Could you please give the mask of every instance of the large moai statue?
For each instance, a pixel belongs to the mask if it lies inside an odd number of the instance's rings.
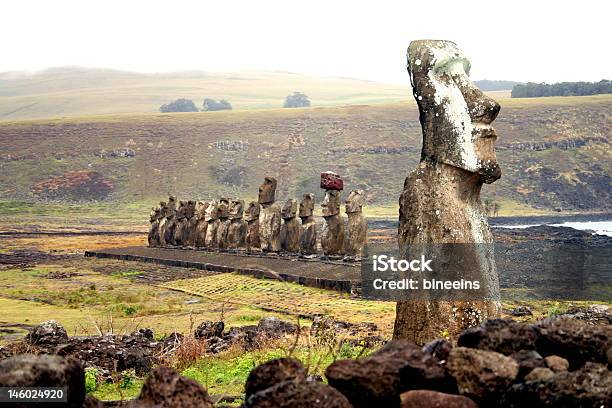
[[[255,251],[257,252],[261,250],[261,246],[259,234],[259,224],[260,206],[257,201],[251,201],[248,205],[245,215],[245,221],[247,222],[246,243],[246,247],[249,252]]]
[[[161,203],[157,206],[152,209],[150,215],[150,222],[151,224],[149,229],[148,238],[148,247],[156,247],[160,245],[159,226],[160,221],[163,217],[162,212],[162,204],[166,203]]]
[[[243,220],[244,206],[244,200],[235,199],[231,201],[229,211],[230,224],[227,236],[228,248],[231,249],[242,249],[246,247],[247,221]]]
[[[183,245],[192,247],[195,246],[196,232],[197,225],[198,221],[197,217],[195,213],[196,202],[190,199],[187,203],[186,213],[185,217],[187,221],[187,223]]]
[[[259,235],[262,252],[278,252],[281,248],[280,236],[281,220],[281,208],[275,201],[275,195],[277,184],[275,177],[266,176],[264,182],[260,187],[258,201],[261,206],[259,218]]]
[[[470,62],[453,42],[445,41],[422,40],[411,42],[408,51],[408,68],[415,98],[418,106],[423,134],[423,144],[420,165],[406,178],[400,200],[398,239],[400,246],[431,244],[467,244],[461,267],[470,273],[469,279],[478,280],[488,296],[472,301],[441,300],[403,301],[397,303],[394,338],[403,338],[421,344],[438,337],[443,331],[454,337],[465,328],[480,324],[484,320],[499,314],[499,283],[492,250],[493,239],[480,198],[482,183],[492,183],[501,176],[494,149],[496,134],[491,125],[500,110],[499,104],[485,95],[469,81]]]
[[[160,242],[161,246],[167,246],[175,244],[174,239],[174,232],[176,225],[176,200],[174,196],[170,196],[169,199],[164,208],[164,217],[160,223]]]
[[[216,247],[220,249],[226,249],[228,246],[228,234],[229,228],[231,221],[229,218],[229,212],[230,200],[227,198],[220,198],[218,206],[218,213],[219,223],[216,236],[216,240],[217,242]]]
[[[345,232],[344,221],[340,213],[340,193],[343,188],[343,182],[339,175],[332,172],[321,173],[321,188],[326,189],[325,197],[321,205],[323,209],[323,215],[325,222],[321,236],[321,245],[324,255],[328,257],[338,257],[344,254],[344,246]]]
[[[317,227],[313,213],[314,212],[315,198],[313,193],[305,193],[299,207],[299,216],[301,220],[300,251],[301,256],[306,257],[315,257],[317,253]]]
[[[345,211],[348,217],[346,237],[345,238],[345,260],[350,261],[360,261],[363,254],[363,250],[366,243],[367,231],[367,222],[363,214],[362,209],[365,197],[363,190],[354,190],[350,192],[345,204]]]
[[[219,210],[218,212],[219,205],[217,201],[213,199],[209,203],[205,211],[205,220],[207,223],[206,233],[204,245],[206,248],[213,249],[217,248],[217,233],[219,226]]]
[[[281,249],[286,252],[293,253],[298,253],[300,248],[301,224],[297,217],[298,204],[296,199],[288,199],[284,204],[281,211],[283,221],[280,234],[281,238]]]
[[[206,218],[206,211],[210,203],[211,202],[205,201],[198,201],[195,208],[195,216],[196,222],[194,244],[197,247],[205,247],[206,234],[208,223],[205,218]]]
[[[186,234],[188,221],[186,217],[187,213],[187,202],[180,199],[179,204],[176,213],[176,226],[174,230],[174,236],[173,240],[175,245],[180,246],[184,245],[185,236]]]

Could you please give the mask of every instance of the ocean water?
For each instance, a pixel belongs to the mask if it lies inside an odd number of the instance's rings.
[[[579,230],[587,231],[591,231],[595,234],[610,236],[612,237],[612,220],[607,220],[605,221],[601,221],[567,222],[552,224],[544,224],[556,227],[568,227],[573,228]],[[525,224],[523,225],[500,225],[494,226],[499,228],[520,229],[528,228],[529,227],[543,225],[541,224]]]

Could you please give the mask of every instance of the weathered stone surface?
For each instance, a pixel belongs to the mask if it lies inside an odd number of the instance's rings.
[[[299,216],[301,220],[300,253],[307,256],[317,254],[317,226],[313,214],[315,202],[315,198],[313,193],[305,193],[299,207]]]
[[[431,354],[434,357],[441,361],[446,361],[451,350],[452,346],[450,342],[444,339],[437,339],[423,346],[422,350],[427,353]]]
[[[500,402],[499,406],[509,408],[533,408],[556,407],[566,408],[575,407],[608,407],[612,405],[612,373],[603,365],[589,362],[577,371],[569,372],[560,372],[547,379],[543,379],[516,384],[511,387]]]
[[[192,200],[188,200],[187,204],[186,213],[186,218],[185,235],[183,245],[191,247],[195,246],[196,236],[196,230],[198,222],[198,218],[196,215],[196,202]]]
[[[64,342],[68,340],[68,336],[64,327],[55,320],[49,320],[33,327],[26,337],[26,342],[36,345],[56,345]]]
[[[278,337],[285,334],[291,334],[296,332],[297,328],[295,324],[279,319],[275,317],[265,317],[258,322],[257,329],[258,331],[267,335],[271,337]]]
[[[71,358],[63,358],[58,356],[23,354],[0,361],[0,387],[67,387],[67,396],[68,402],[65,406],[74,407],[80,407],[85,397],[85,380],[84,369],[78,360]]]
[[[550,369],[545,367],[536,367],[524,377],[524,381],[537,381],[546,380],[554,376],[554,372]]]
[[[159,226],[160,221],[162,217],[162,202],[160,205],[152,208],[150,215],[150,226],[148,234],[148,245],[151,247],[156,247],[160,245]]]
[[[363,254],[363,249],[366,243],[367,231],[367,222],[362,210],[365,199],[365,195],[363,190],[354,190],[350,192],[345,204],[345,209],[348,218],[347,229],[345,240],[345,257],[350,259],[359,260]]]
[[[282,207],[281,213],[283,220],[280,231],[281,249],[284,251],[292,253],[298,253],[300,248],[301,224],[297,217],[298,202],[294,199],[288,199]]]
[[[545,320],[533,326],[539,335],[536,344],[537,351],[544,356],[557,355],[568,360],[572,370],[582,366],[585,362],[589,361],[607,364],[608,360],[606,353],[612,345],[612,325],[590,325],[580,320],[567,317],[559,317]]]
[[[153,360],[149,352],[142,348],[134,347],[117,351],[115,355],[116,361],[116,368],[119,372],[131,369],[134,369],[137,375],[144,375],[150,372],[153,364]]]
[[[548,356],[544,359],[547,367],[551,369],[553,372],[557,372],[568,371],[569,367],[569,362],[565,359],[561,357],[554,355],[550,356]]]
[[[265,177],[264,183],[259,187],[259,203],[261,207],[259,218],[259,236],[261,249],[265,252],[278,252],[281,248],[280,233],[282,216],[281,215],[281,208],[275,201],[275,195],[277,183],[276,178],[267,176],[269,177]]]
[[[266,176],[263,183],[259,188],[258,201],[259,204],[267,204],[275,202],[275,196],[277,185],[277,181],[274,177]]]
[[[344,222],[340,214],[340,192],[335,190],[327,190],[323,201],[321,205],[323,209],[323,215],[325,222],[321,235],[321,246],[324,254],[328,256],[330,255],[335,256],[344,254],[345,227]]]
[[[219,224],[217,229],[216,240],[216,247],[220,249],[226,249],[228,246],[228,234],[231,221],[230,222],[229,215],[229,210],[230,200],[226,198],[220,198],[218,208]]]
[[[458,388],[460,393],[475,399],[477,401],[489,401],[495,398],[505,391],[513,382],[518,374],[518,364],[514,360],[499,353],[462,347],[457,347],[452,349],[449,355],[446,366],[452,376],[456,379]]]
[[[227,238],[228,244],[228,248],[233,249],[242,249],[246,247],[247,223],[243,218],[244,208],[244,201],[242,200],[236,199],[231,201],[229,212],[230,224]]]
[[[485,95],[469,81],[469,61],[454,43],[447,41],[421,40],[411,42],[408,51],[408,66],[423,133],[423,146],[420,165],[406,178],[400,200],[398,240],[401,247],[412,244],[475,243],[481,244],[468,247],[462,261],[463,270],[470,272],[466,279],[480,281],[480,302],[466,302],[434,300],[429,302],[407,301],[398,302],[393,338],[403,338],[422,344],[432,340],[445,330],[454,338],[465,328],[477,325],[488,318],[499,315],[499,282],[493,255],[493,239],[480,198],[482,183],[493,183],[501,174],[494,152],[495,131],[491,126],[500,109],[500,105]]]
[[[194,243],[196,247],[205,247],[206,234],[208,223],[205,218],[206,218],[206,211],[211,202],[208,201],[198,201],[195,210],[195,216],[196,222]]]
[[[146,380],[139,396],[136,402],[138,407],[162,407],[173,408],[177,407],[188,408],[204,408],[208,407],[212,408],[213,404],[209,397],[207,391],[203,388],[194,380],[186,378],[180,375],[175,371],[167,367],[161,366],[154,370]]]
[[[457,343],[460,346],[499,352],[503,354],[508,355],[521,350],[532,350],[536,348],[536,341],[538,337],[538,332],[532,327],[525,323],[517,322],[511,319],[489,319],[479,326],[465,330],[459,337]]]
[[[245,384],[245,398],[249,398],[251,395],[282,382],[289,381],[305,381],[307,376],[307,372],[300,361],[293,358],[281,358],[271,360],[254,368],[249,374]]]
[[[333,363],[328,367],[325,373],[330,385],[342,392],[355,407],[366,407],[383,406],[396,407],[400,405],[399,395],[403,392],[413,389],[430,389],[451,392],[456,390],[454,382],[448,375],[438,360],[414,344],[399,340],[390,342],[378,351],[367,357],[356,360],[340,360]]]
[[[173,240],[175,245],[181,246],[184,245],[185,237],[187,230],[188,225],[187,214],[187,202],[180,199],[176,214],[176,227],[175,225]]]
[[[259,233],[259,223],[260,207],[259,203],[255,201],[251,201],[248,206],[245,216],[245,220],[247,221],[246,246],[248,251],[259,251],[261,248]]]
[[[224,327],[224,323],[220,321],[219,322],[205,321],[198,325],[194,332],[194,338],[203,338],[208,339],[214,337],[221,337],[223,333]]]
[[[159,226],[160,232],[160,240],[161,246],[174,245],[174,230],[176,226],[176,200],[174,196],[170,196],[167,203],[163,206],[162,213],[163,217],[160,222]]]
[[[518,380],[521,380],[535,368],[546,368],[546,363],[543,357],[538,353],[534,350],[521,350],[510,355],[519,365],[519,371],[517,377]]]
[[[343,181],[341,177],[337,174],[331,171],[321,172],[321,177],[320,188],[325,190],[329,190],[342,191],[343,189]]]
[[[315,407],[328,408],[352,408],[346,397],[335,389],[323,383],[314,381],[286,381],[251,395],[244,404],[244,408],[311,408]]]
[[[218,209],[219,205],[217,200],[211,200],[205,211],[205,220],[207,224],[205,240],[205,247],[213,249],[218,247],[217,234],[220,222],[219,219],[219,211]]]
[[[470,399],[464,396],[448,394],[429,390],[414,390],[401,394],[401,407],[404,408],[478,408],[478,405]]]

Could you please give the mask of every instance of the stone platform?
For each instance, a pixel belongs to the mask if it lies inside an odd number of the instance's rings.
[[[260,278],[271,278],[301,284],[307,286],[355,294],[360,292],[361,275],[359,263],[348,263],[340,261],[325,261],[318,259],[300,259],[292,256],[265,254],[257,254],[218,252],[189,248],[152,248],[141,246],[114,248],[85,252],[85,257],[93,257],[154,263],[171,266],[191,268],[223,273],[234,272],[254,276]]]

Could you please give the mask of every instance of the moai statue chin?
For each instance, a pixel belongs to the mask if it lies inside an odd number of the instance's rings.
[[[266,176],[264,182],[259,189],[259,196],[258,201],[261,206],[259,218],[259,234],[261,249],[265,252],[278,252],[281,248],[280,236],[281,222],[281,208],[275,201],[275,195],[277,184],[275,177]]]
[[[180,246],[184,246],[185,236],[187,231],[188,221],[186,216],[187,214],[187,202],[180,199],[178,208],[176,212],[176,226],[174,230],[174,245]]]
[[[248,206],[245,215],[245,221],[247,222],[246,243],[246,247],[249,252],[258,252],[261,250],[261,246],[259,234],[259,226],[260,206],[257,201],[251,201]]]
[[[231,221],[229,218],[229,212],[230,200],[227,198],[220,198],[218,206],[218,211],[219,225],[217,230],[217,234],[216,238],[217,242],[217,248],[222,249],[228,249],[228,233]]]
[[[470,275],[467,279],[478,280],[485,296],[476,301],[398,301],[393,338],[403,338],[421,344],[438,337],[444,331],[454,337],[466,328],[480,324],[485,319],[497,316],[499,311],[499,283],[492,251],[493,240],[480,198],[482,184],[495,182],[501,175],[494,148],[496,134],[491,125],[500,110],[499,104],[485,95],[471,83],[468,77],[471,64],[455,44],[449,41],[421,40],[411,42],[408,51],[408,67],[423,131],[423,146],[420,165],[406,178],[400,200],[398,239],[400,250],[412,244],[480,244],[468,245],[462,266]]]
[[[150,227],[148,235],[148,243],[149,247],[156,247],[160,245],[159,226],[160,221],[163,217],[162,208],[164,207],[161,205],[166,203],[159,203],[161,204],[153,208],[150,214]]]
[[[228,243],[228,248],[233,249],[244,249],[246,245],[247,223],[243,218],[244,208],[244,201],[242,200],[236,199],[231,201],[229,211],[230,222],[227,239]]]
[[[300,244],[301,224],[297,217],[298,204],[296,199],[289,199],[284,204],[281,211],[283,221],[280,234],[281,238],[281,247],[283,251],[291,253],[298,253],[300,248]]]
[[[366,243],[367,231],[367,222],[363,214],[362,209],[365,197],[363,190],[354,190],[350,192],[345,204],[345,211],[348,218],[346,239],[345,242],[345,260],[350,261],[360,261],[363,254],[363,250]]]
[[[176,200],[174,196],[170,196],[169,199],[164,208],[164,217],[160,223],[160,242],[161,246],[166,246],[175,245],[174,237],[174,233],[176,226]]]
[[[344,221],[340,213],[340,190],[343,186],[340,177],[331,172],[321,173],[321,187],[326,189],[325,197],[321,205],[323,210],[322,214],[325,221],[321,237],[321,245],[324,255],[328,257],[338,257],[344,254],[344,244],[345,234]]]
[[[211,202],[205,201],[198,201],[195,208],[195,213],[196,225],[195,230],[194,245],[197,247],[204,247],[205,245],[206,234],[208,223],[205,218],[206,211]]]
[[[195,213],[196,206],[196,202],[192,200],[188,200],[187,204],[185,217],[187,222],[184,241],[182,245],[191,247],[195,246],[196,232],[197,225],[198,221],[197,217]]]
[[[301,220],[300,251],[301,256],[309,258],[316,257],[317,253],[317,227],[313,213],[315,204],[315,198],[313,193],[305,193],[299,207],[299,216]]]
[[[218,209],[219,205],[218,201],[213,199],[209,203],[205,211],[205,220],[207,223],[206,233],[204,245],[207,248],[211,249],[215,249],[218,247],[217,234],[220,222],[219,219],[219,213]]]

